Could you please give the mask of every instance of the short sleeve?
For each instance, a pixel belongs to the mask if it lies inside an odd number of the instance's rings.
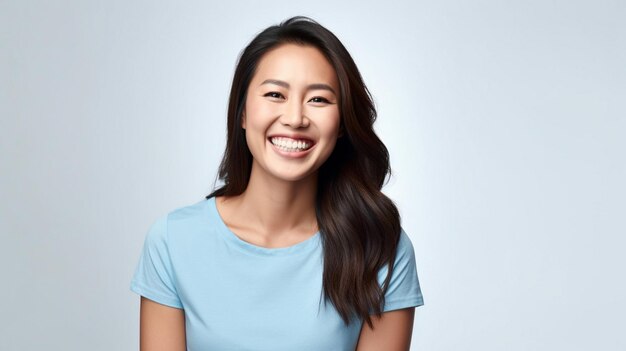
[[[397,252],[392,275],[388,289],[385,295],[385,303],[383,308],[383,312],[411,307],[416,307],[424,304],[422,293],[417,273],[414,249],[410,238],[402,228],[398,245]],[[387,276],[388,266],[386,265],[379,270],[378,279],[380,286],[383,287],[383,283]]]
[[[177,308],[184,308],[177,293],[171,259],[169,253],[167,235],[167,216],[163,216],[154,222],[145,237],[143,248],[133,277],[131,281],[130,290],[149,299],[164,305]]]

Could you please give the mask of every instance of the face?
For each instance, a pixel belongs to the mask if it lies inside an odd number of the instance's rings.
[[[297,181],[316,174],[319,168],[328,158],[334,149],[339,133],[340,118],[339,103],[339,88],[335,70],[316,47],[291,44],[283,44],[263,54],[258,64],[256,72],[249,84],[241,126],[245,129],[246,141],[253,157],[253,172],[263,172],[273,177],[288,181]]]

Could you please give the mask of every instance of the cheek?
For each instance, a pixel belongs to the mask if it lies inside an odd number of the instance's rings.
[[[253,128],[257,129],[262,128],[267,128],[269,123],[273,117],[279,114],[277,107],[267,103],[256,101],[253,99],[248,101],[246,110],[246,123],[248,128]]]
[[[332,111],[332,113],[328,113],[323,119],[320,119],[321,123],[320,128],[322,128],[329,137],[334,138],[339,133],[340,123],[340,115],[338,111]]]

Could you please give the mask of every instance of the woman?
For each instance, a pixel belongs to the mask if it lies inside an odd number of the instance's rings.
[[[198,203],[175,210],[157,220],[149,230],[131,288],[141,296],[140,341],[143,350],[409,350],[415,307],[423,304],[411,241],[400,225],[399,213],[393,202],[380,191],[390,170],[387,149],[372,130],[376,113],[371,97],[349,53],[333,34],[310,18],[298,16],[266,29],[255,37],[239,56],[229,100],[227,145],[218,174],[225,184]]]

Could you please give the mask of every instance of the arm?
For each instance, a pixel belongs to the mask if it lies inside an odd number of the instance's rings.
[[[371,329],[365,321],[362,327],[357,346],[356,351],[375,351],[379,350],[400,351],[409,351],[413,326],[415,307],[383,312],[381,318],[377,319],[375,315],[372,315],[372,321],[374,329]]]
[[[185,320],[184,310],[163,305],[141,296],[140,315],[140,351],[186,351]]]

